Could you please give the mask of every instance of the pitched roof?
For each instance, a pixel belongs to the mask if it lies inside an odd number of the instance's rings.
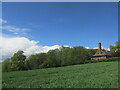
[[[102,49],[101,50],[97,49],[99,50],[95,53],[96,54],[92,56],[99,56],[106,55],[110,55],[109,51]]]

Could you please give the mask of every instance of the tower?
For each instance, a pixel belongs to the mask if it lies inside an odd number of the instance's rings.
[[[99,50],[103,49],[101,47],[101,43],[99,41],[98,46],[98,50]]]

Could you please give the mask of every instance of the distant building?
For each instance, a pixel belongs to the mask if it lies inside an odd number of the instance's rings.
[[[94,53],[96,54],[91,57],[92,60],[96,59],[95,60],[101,59],[105,59],[110,57],[110,55],[109,51],[105,50],[101,48],[101,43],[98,43],[98,49],[96,53]]]

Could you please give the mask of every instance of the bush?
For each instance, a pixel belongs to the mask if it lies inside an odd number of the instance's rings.
[[[116,61],[120,60],[120,57],[113,57],[105,59],[93,60],[88,60],[84,63],[92,63],[103,62]]]
[[[120,59],[120,57],[112,57],[107,59],[109,60],[107,61],[119,61]]]

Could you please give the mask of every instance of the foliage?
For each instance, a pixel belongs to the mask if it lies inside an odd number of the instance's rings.
[[[61,65],[62,66],[73,64],[75,62],[72,62],[73,58],[73,54],[72,56],[73,52],[72,53],[73,49],[69,47],[61,47],[60,51]]]
[[[87,50],[89,54],[89,61],[90,59],[98,50],[99,49],[87,49]]]
[[[43,65],[44,67],[43,63],[44,64],[47,58],[47,53],[41,53],[36,55],[40,58],[39,59],[38,64],[39,62],[38,68],[44,68]]]
[[[90,58],[94,53],[95,55],[96,49],[87,49],[81,46],[75,47],[66,47],[62,46],[60,49],[50,50],[46,53],[41,53],[33,55],[30,55],[26,60],[26,56],[22,54],[24,53],[23,51],[19,51],[13,55],[14,56],[10,58],[10,69],[11,71],[22,70],[29,70],[43,68],[56,67],[61,66],[65,66],[78,64],[82,64],[86,62],[86,60],[90,59]],[[7,69],[6,71],[8,71]]]
[[[38,61],[39,63],[39,57],[36,55],[33,55],[29,56],[30,57],[26,60],[25,64],[25,67],[28,69],[37,69],[39,65]]]
[[[14,60],[21,61],[25,61],[26,57],[26,56],[22,54],[25,52],[21,51],[19,51],[12,56],[14,57],[11,57],[12,62]]]
[[[64,66],[69,65],[80,64],[86,62],[84,61],[88,59],[93,55],[93,53],[94,55],[96,50],[91,49],[87,49],[83,47],[79,46],[77,47],[72,47],[74,48],[67,47],[63,47],[60,49],[61,57],[60,55],[61,59],[61,65]]]
[[[11,71],[22,70],[26,69],[24,67],[24,62],[26,58],[26,56],[22,54],[25,52],[21,51],[19,51],[13,55],[14,56],[10,58],[3,61],[2,63],[3,71]]]
[[[120,41],[116,41],[118,42],[115,42],[115,46],[110,45],[110,52],[113,57],[120,57]]]
[[[101,62],[99,63],[84,64],[78,65],[67,66],[63,67],[53,68],[39,69],[35,70],[21,71],[7,72],[3,72],[2,85],[3,88],[118,88],[118,62]]]
[[[11,71],[15,71],[19,70],[19,61],[15,60],[12,60],[11,62],[11,66],[10,67]]]
[[[8,58],[9,59],[5,59],[2,63],[2,69],[3,73],[5,71],[10,71],[10,59]]]
[[[46,53],[39,53],[41,54],[32,55],[27,58],[25,62],[25,68],[27,69],[31,69],[29,70],[34,69],[42,68],[44,66],[42,64],[46,61],[47,55]]]
[[[21,51],[19,51],[12,56],[14,57],[11,57],[11,69],[14,70],[24,70],[24,62],[26,58],[26,56],[22,54],[25,52]]]
[[[23,70],[29,70],[43,68],[55,67],[64,66],[79,64],[90,63],[99,62],[110,61],[112,61],[107,59],[95,60],[90,60],[91,56],[95,54],[97,50],[98,49],[87,49],[81,46],[73,47],[66,47],[62,46],[61,48],[53,50],[50,50],[46,53],[41,53],[33,55],[30,55],[26,60],[26,56],[22,54],[24,53],[23,51],[19,51],[13,55],[14,56],[10,58],[10,64],[9,62],[10,68],[11,69],[7,70],[7,65],[6,67],[8,60],[6,60],[6,66],[4,63],[4,72],[6,68],[6,71],[12,70],[10,71]],[[110,46],[111,48],[109,49],[111,49],[110,53],[115,57],[120,55],[120,50],[117,48],[120,46],[118,42],[116,42],[116,46]]]
[[[60,57],[59,50],[57,49],[53,50],[48,51],[47,56],[47,58],[44,64],[44,67],[53,67],[60,66],[60,59],[59,55]]]
[[[91,63],[104,62],[115,61],[119,61],[120,59],[120,57],[112,57],[110,58],[105,59],[93,60],[88,60],[84,63]]]

